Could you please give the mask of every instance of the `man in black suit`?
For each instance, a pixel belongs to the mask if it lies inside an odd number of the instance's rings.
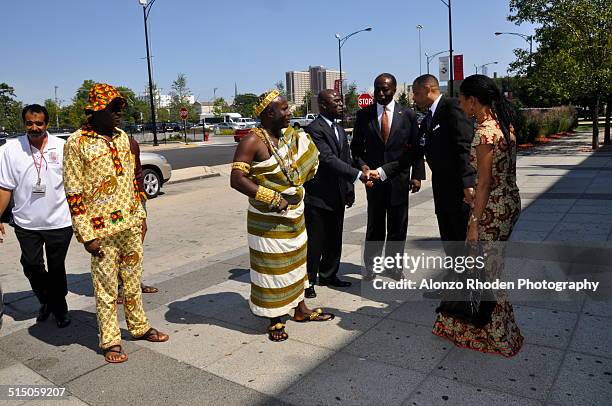
[[[317,297],[314,287],[318,277],[319,285],[325,286],[346,287],[351,286],[350,282],[340,280],[337,276],[341,255],[343,225],[345,206],[349,207],[355,202],[354,183],[360,180],[367,181],[366,176],[360,171],[352,166],[348,141],[344,129],[334,121],[342,116],[343,102],[337,91],[327,89],[320,92],[318,96],[318,103],[320,107],[320,116],[304,129],[309,134],[319,150],[319,166],[316,176],[305,184],[305,219],[308,236],[307,269],[311,286],[306,289],[305,296],[309,298]]]
[[[357,114],[351,149],[355,164],[370,178],[374,177],[380,179],[367,189],[368,213],[365,250],[364,248],[365,279],[371,279],[373,275],[373,265],[374,257],[380,256],[386,240],[385,256],[394,256],[403,251],[407,233],[409,192],[416,193],[420,188],[421,180],[425,178],[425,174],[423,158],[408,159],[419,142],[416,115],[410,108],[401,106],[395,103],[394,99],[397,83],[394,76],[386,72],[377,77],[374,83],[376,103],[361,110]],[[401,276],[401,270],[391,270],[391,276],[397,279]],[[399,164],[400,160],[409,164],[404,167]]]
[[[473,136],[473,126],[461,109],[456,99],[446,97],[441,94],[438,81],[435,76],[427,74],[419,77],[413,82],[413,95],[415,103],[422,109],[427,109],[427,114],[421,123],[419,134],[420,145],[423,149],[432,173],[432,181],[435,209],[441,240],[449,243],[445,245],[446,254],[451,256],[460,255],[460,245],[455,242],[465,242],[470,210],[469,202],[473,199],[476,172],[470,163],[470,153]],[[435,291],[426,293],[426,297],[439,297],[441,292]]]

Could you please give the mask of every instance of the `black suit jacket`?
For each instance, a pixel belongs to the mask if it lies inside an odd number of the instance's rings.
[[[335,210],[354,203],[354,182],[360,172],[351,165],[350,149],[345,131],[341,126],[337,125],[340,141],[336,136],[333,130],[320,115],[304,129],[311,137],[319,151],[319,165],[317,173],[314,178],[305,183],[305,203],[327,210]]]
[[[410,186],[410,179],[425,180],[425,171],[423,157],[415,153],[419,141],[416,114],[409,108],[395,104],[390,133],[386,145],[383,141],[378,120],[377,107],[376,103],[357,112],[351,147],[354,162],[359,167],[366,165],[373,170],[381,167],[388,178],[383,183],[391,183],[391,204],[395,205],[407,202]],[[368,188],[368,194],[382,189],[382,184],[377,182],[372,189]]]
[[[457,100],[442,96],[435,111],[429,131],[423,128],[419,131],[420,137],[424,137],[425,142],[424,151],[428,164],[432,171],[432,183],[436,212],[447,211],[457,211],[461,206],[463,199],[463,188],[474,186],[476,173],[470,162],[470,154],[474,131],[473,125],[460,108]]]

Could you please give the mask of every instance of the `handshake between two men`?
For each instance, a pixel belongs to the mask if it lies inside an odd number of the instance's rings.
[[[386,180],[383,174],[382,176],[378,169],[371,169],[366,165],[361,166],[361,174],[359,179],[365,186],[370,188],[373,187],[376,182],[382,182]],[[410,189],[411,193],[415,193],[419,191],[421,187],[421,181],[416,179],[411,179],[410,182],[411,186]]]

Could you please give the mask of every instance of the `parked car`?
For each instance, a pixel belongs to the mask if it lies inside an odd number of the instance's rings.
[[[156,197],[160,192],[162,187],[171,177],[172,168],[170,164],[164,156],[159,154],[147,152],[141,152],[140,155],[141,164],[143,171],[144,185],[145,193],[148,199]]]
[[[245,128],[243,129],[239,129],[235,131],[234,136],[234,141],[236,142],[240,142],[241,139],[249,133],[251,132],[251,128]]]
[[[241,126],[239,124],[231,122],[223,122],[215,125],[215,130],[236,130],[241,129]]]
[[[308,114],[304,117],[298,117],[290,119],[290,125],[297,129],[304,127],[310,124],[312,121],[316,119],[316,115],[314,114]]]

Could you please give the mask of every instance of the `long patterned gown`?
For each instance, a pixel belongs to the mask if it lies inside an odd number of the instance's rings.
[[[304,299],[304,289],[309,286],[306,268],[307,235],[304,218],[304,183],[314,177],[318,166],[318,149],[307,134],[298,132],[289,127],[279,141],[275,154],[271,153],[274,148],[268,144],[271,157],[263,162],[253,162],[248,177],[255,183],[281,193],[289,203],[287,211],[283,213],[272,212],[265,203],[250,198],[247,217],[248,235],[251,268],[250,272],[251,284],[250,307],[254,315],[271,318],[285,315]],[[266,143],[265,135],[257,129],[256,134]],[[286,176],[287,168],[293,176]],[[287,165],[283,171],[282,164]]]
[[[488,256],[486,260],[486,279],[490,281],[502,277],[504,261],[503,243],[509,239],[513,228],[518,219],[521,209],[521,202],[516,180],[516,139],[512,130],[510,136],[510,143],[506,141],[497,120],[489,119],[478,125],[472,145],[471,164],[476,168],[476,147],[485,143],[493,146],[492,180],[490,196],[478,227],[479,238]],[[492,315],[492,321],[480,329],[449,315],[438,313],[433,329],[434,334],[449,339],[457,346],[508,357],[514,356],[522,348],[523,338],[515,321],[512,306],[508,301],[506,291],[496,291],[497,303]]]

